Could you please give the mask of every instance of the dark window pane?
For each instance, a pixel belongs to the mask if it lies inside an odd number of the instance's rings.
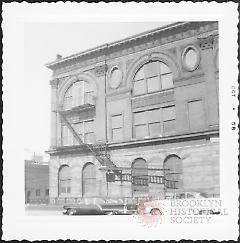
[[[175,156],[170,157],[166,162],[165,160],[164,167],[166,169],[170,169],[164,173],[166,173],[165,176],[166,179],[172,181],[177,181],[176,186],[177,188],[181,190],[183,186],[183,182],[182,173],[183,172],[182,167],[182,160]]]
[[[146,161],[145,161],[142,159],[138,159],[134,161],[132,165],[133,170],[132,171],[133,181],[132,186],[133,194],[137,196],[141,196],[142,195],[146,196],[146,194],[148,194],[149,187],[148,186],[148,169]]]
[[[36,196],[40,196],[40,189],[37,189],[36,192]]]
[[[83,195],[86,196],[91,196],[96,194],[96,169],[94,165],[90,163],[83,168]]]

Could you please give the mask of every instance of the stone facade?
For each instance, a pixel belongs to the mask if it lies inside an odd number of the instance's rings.
[[[66,92],[71,85],[80,80],[91,84],[94,101],[90,106],[85,105],[82,110],[77,113],[77,120],[91,119],[93,123],[93,130],[96,144],[107,143],[111,159],[117,167],[123,167],[121,172],[132,173],[131,166],[136,159],[141,158],[147,163],[148,175],[164,176],[163,168],[164,162],[170,156],[175,156],[181,160],[182,170],[181,175],[182,187],[175,190],[203,192],[207,194],[216,196],[220,195],[219,180],[219,140],[218,87],[218,22],[180,22],[117,42],[112,43],[64,58],[60,58],[45,65],[53,71],[53,76],[50,82],[52,90],[51,148],[49,150],[50,158],[50,198],[78,198],[85,197],[85,192],[88,187],[85,183],[95,183],[93,196],[100,197],[135,197],[132,182],[126,181],[106,182],[106,171],[101,169],[101,164],[85,147],[78,144],[63,145],[62,121],[57,111],[63,105]],[[169,135],[154,137],[135,138],[134,121],[133,115],[138,112],[156,109],[162,109],[175,106],[175,131]],[[145,64],[154,63],[165,63],[171,71],[173,86],[169,88],[141,95],[134,95],[133,81],[135,76]],[[64,165],[69,167],[70,179],[67,186],[71,188],[67,193],[60,193],[59,171]],[[166,189],[163,184],[148,183],[147,195],[157,196],[163,193]],[[114,127],[112,118],[117,115],[122,118],[121,133],[121,138],[116,142],[113,137]],[[94,181],[89,176],[84,182],[83,170],[88,162],[94,166]],[[192,115],[197,124],[199,118],[203,120],[199,129],[191,120]],[[190,66],[187,57],[187,52],[196,56],[190,58]]]

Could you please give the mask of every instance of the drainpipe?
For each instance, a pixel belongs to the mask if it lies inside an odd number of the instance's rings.
[[[105,70],[105,114],[106,126],[105,133],[106,145],[108,142],[108,135],[107,137],[108,131],[108,122],[107,118],[108,120],[107,113],[107,100],[106,96],[107,92],[107,68],[106,57],[107,59],[106,55],[107,57],[108,44],[106,44],[105,56],[104,60]]]
[[[107,100],[106,96],[107,92],[107,64],[106,60],[107,56],[108,44],[106,44],[106,47],[104,55],[104,71],[105,69],[104,76],[104,80],[105,84],[103,85],[105,85],[104,89],[105,103],[105,143],[107,147],[108,139],[108,123],[107,118],[108,120],[107,113]],[[108,182],[106,179],[106,194],[107,194],[106,196],[108,197]],[[106,149],[108,148],[105,148],[105,153],[107,152]],[[105,171],[105,177],[106,175],[107,171],[106,173]]]

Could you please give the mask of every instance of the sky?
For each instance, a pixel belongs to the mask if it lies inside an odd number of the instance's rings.
[[[30,159],[34,153],[40,155],[44,155],[47,160],[48,156],[43,152],[48,150],[50,145],[50,105],[51,99],[50,95],[51,89],[49,82],[51,79],[51,70],[45,67],[45,64],[55,60],[57,53],[64,57],[107,43],[115,41],[149,30],[157,28],[170,23],[170,22],[111,22],[102,23],[72,22],[53,22],[49,23],[28,22],[24,24],[24,120],[24,129],[25,143],[24,148],[25,159]]]

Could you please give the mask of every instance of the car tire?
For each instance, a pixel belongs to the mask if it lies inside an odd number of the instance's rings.
[[[161,215],[162,214],[160,210],[157,208],[153,208],[153,210],[152,208],[150,212],[151,214],[152,215]]]
[[[73,209],[68,209],[67,214],[68,215],[75,215],[75,210]]]

